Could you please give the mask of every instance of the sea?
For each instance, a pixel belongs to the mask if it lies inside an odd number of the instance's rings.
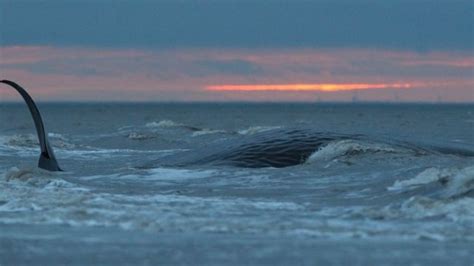
[[[32,119],[25,104],[1,102],[0,107],[0,265],[379,265],[474,265],[474,104],[311,103],[38,103],[49,138],[62,172],[49,172],[36,167],[40,151]],[[272,163],[275,155],[288,164]]]

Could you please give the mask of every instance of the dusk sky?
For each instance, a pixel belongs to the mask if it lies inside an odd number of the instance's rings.
[[[474,102],[474,1],[445,0],[325,1],[109,1],[26,1],[0,0],[0,78],[13,80],[26,87],[35,98],[44,101],[335,101],[381,101]],[[0,101],[19,101],[19,96],[6,86],[0,85]]]

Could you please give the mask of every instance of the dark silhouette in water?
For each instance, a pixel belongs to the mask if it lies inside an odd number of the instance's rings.
[[[26,91],[26,90],[14,82],[7,80],[0,80],[0,83],[4,83],[12,87],[19,92],[25,101],[30,111],[33,118],[36,129],[41,150],[40,159],[39,157],[38,167],[46,170],[53,171],[62,171],[58,164],[56,159],[52,148],[49,143],[48,136],[45,130],[43,122],[39,111],[36,105],[33,100],[30,96]]]
[[[152,168],[157,166],[165,166],[180,167],[198,165],[228,165],[237,167],[252,168],[274,167],[279,168],[293,166],[304,163],[313,152],[333,141],[349,139],[357,140],[373,141],[377,138],[359,135],[349,135],[317,132],[310,129],[295,129],[283,130],[277,129],[238,139],[216,142],[206,147],[160,158],[138,168]],[[62,171],[57,162],[52,148],[49,143],[39,110],[30,96],[20,85],[8,80],[0,80],[18,91],[25,101],[32,115],[36,128],[41,149],[38,167],[50,171]],[[402,142],[382,140],[378,142],[410,149],[420,154],[435,152],[460,156],[474,156],[474,151],[463,149],[440,147],[424,147]],[[191,130],[197,130],[193,127],[187,128]]]
[[[174,167],[178,166],[207,165],[222,165],[247,168],[256,168],[271,167],[280,168],[298,165],[304,163],[315,151],[333,141],[348,139],[357,139],[362,136],[356,135],[348,135],[316,132],[306,129],[296,129],[286,130],[276,129],[241,138],[241,139],[224,140],[205,147],[198,150],[184,152],[177,154],[168,156],[147,164],[142,168],[151,168],[157,165]]]

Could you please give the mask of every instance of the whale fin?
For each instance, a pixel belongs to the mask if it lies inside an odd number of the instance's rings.
[[[52,148],[49,143],[48,136],[45,130],[43,122],[39,111],[36,105],[30,95],[26,91],[26,90],[14,82],[7,80],[0,80],[0,83],[4,83],[14,88],[22,96],[28,107],[33,118],[36,129],[41,150],[40,159],[39,157],[38,167],[50,171],[62,171],[58,164],[56,159]]]

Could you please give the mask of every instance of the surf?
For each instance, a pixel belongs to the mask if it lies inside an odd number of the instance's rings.
[[[16,90],[22,97],[27,105],[30,112],[34,121],[35,126],[40,146],[41,151],[38,163],[38,167],[50,171],[62,171],[57,161],[52,148],[50,144],[40,112],[32,98],[25,89],[16,83],[12,81],[8,80],[0,80],[0,82],[8,85]]]
[[[234,138],[216,141],[204,147],[197,148],[162,157],[138,166],[135,168],[152,168],[157,166],[172,167],[185,167],[205,165],[218,166],[229,166],[245,168],[264,168],[268,167],[279,168],[289,167],[304,164],[331,157],[346,156],[367,152],[385,152],[408,151],[416,156],[436,153],[467,157],[474,157],[474,151],[448,147],[422,146],[395,140],[384,140],[363,135],[334,133],[330,132],[321,132],[306,128],[284,128],[280,127],[264,128],[257,127],[245,132],[240,132]],[[33,118],[41,151],[37,167],[50,171],[62,171],[57,161],[42,119],[40,112],[32,98],[23,87],[10,80],[1,80],[0,82],[8,85],[20,93],[27,105]],[[163,120],[158,123],[154,122],[146,124],[146,128],[186,128],[195,134],[199,132],[198,128],[184,125],[168,120]],[[131,139],[141,139],[157,138],[158,134],[151,136],[135,133],[127,136]]]

